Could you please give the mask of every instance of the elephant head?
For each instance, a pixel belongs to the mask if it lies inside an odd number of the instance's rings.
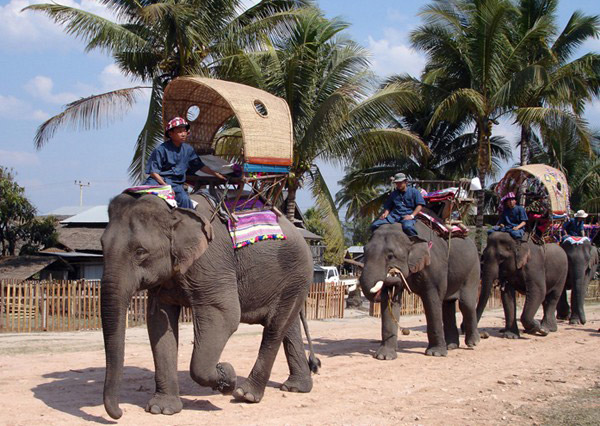
[[[421,271],[430,264],[430,254],[427,242],[412,240],[402,231],[401,225],[396,224],[382,226],[376,230],[364,250],[364,268],[360,278],[360,282],[363,292],[369,300],[373,301],[375,295],[372,291],[383,285],[388,286],[402,286],[404,280],[408,280],[411,275]]]
[[[129,303],[133,294],[138,291],[159,286],[170,287],[177,281],[206,250],[212,237],[212,230],[210,222],[194,211],[187,209],[170,209],[164,201],[153,195],[146,195],[139,197],[127,194],[121,194],[113,199],[109,206],[109,222],[102,236],[102,243],[104,259],[104,270],[101,285],[101,312],[106,358],[106,374],[104,388],[104,404],[109,415],[115,419],[121,416],[122,412],[118,406],[118,394],[123,368],[126,316]]]
[[[567,255],[568,261],[568,266],[567,285],[564,289],[571,288],[571,307],[570,324],[586,324],[586,319],[584,307],[587,290],[590,280],[592,280],[596,272],[598,265],[598,249],[589,241],[575,244],[567,239],[560,245]],[[559,305],[561,316],[568,314],[569,309],[568,305],[563,304]],[[564,300],[566,303],[566,293]]]
[[[500,278],[500,273],[504,276],[510,276],[515,274],[522,269],[529,261],[531,257],[531,253],[527,243],[518,242],[506,232],[495,232],[490,234],[487,241],[487,245],[482,254],[482,280],[481,293],[477,308],[477,318],[480,319],[490,294],[494,282]]]

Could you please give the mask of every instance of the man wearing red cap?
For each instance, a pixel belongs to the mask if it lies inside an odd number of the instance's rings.
[[[525,210],[522,206],[518,206],[516,202],[516,195],[512,192],[508,192],[502,199],[503,206],[498,223],[488,233],[496,231],[507,232],[515,239],[521,239],[524,234],[524,227],[526,226],[528,218]]]
[[[185,143],[189,135],[190,124],[184,119],[178,116],[169,121],[165,129],[166,140],[151,153],[145,171],[149,176],[144,185],[171,185],[175,194],[175,198],[179,207],[194,208],[187,192],[183,186],[187,172],[194,173],[198,170],[225,180],[224,176],[206,166],[198,156],[193,147]]]

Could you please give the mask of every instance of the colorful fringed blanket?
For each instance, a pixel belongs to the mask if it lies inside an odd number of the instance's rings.
[[[563,243],[567,242],[573,245],[582,244],[587,241],[589,241],[591,240],[587,237],[568,236],[563,239]]]
[[[146,194],[150,194],[155,195],[164,200],[169,206],[174,208],[177,207],[177,203],[175,199],[175,194],[172,189],[171,185],[159,186],[147,185],[143,185],[125,189],[123,192],[125,193]]]
[[[468,234],[467,230],[453,224],[450,228],[444,224],[436,218],[422,211],[418,213],[417,218],[418,219],[430,228],[434,230],[437,234],[443,238],[453,237],[457,237],[464,238]]]
[[[228,227],[233,243],[233,247],[237,249],[259,241],[271,239],[286,239],[278,223],[276,214],[268,209],[263,211],[242,213],[236,213],[237,223],[230,218],[228,221]]]

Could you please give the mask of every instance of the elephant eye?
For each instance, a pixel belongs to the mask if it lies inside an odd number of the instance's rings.
[[[135,253],[138,258],[141,258],[147,255],[148,253],[148,251],[141,247],[140,247],[136,249]]]

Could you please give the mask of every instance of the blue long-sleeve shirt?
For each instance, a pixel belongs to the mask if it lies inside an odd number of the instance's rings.
[[[584,221],[576,218],[572,218],[565,222],[563,226],[563,230],[570,236],[584,236]]]
[[[521,206],[517,205],[513,208],[505,207],[501,214],[499,224],[512,228],[517,226],[523,222],[528,220],[528,218],[525,209]]]
[[[411,215],[417,206],[418,205],[425,205],[425,202],[419,190],[413,187],[407,187],[405,191],[394,190],[384,204],[384,208],[390,212],[388,216],[390,219],[396,222],[402,220],[403,216],[407,215]]]
[[[167,140],[156,148],[151,154],[145,171],[148,175],[152,173],[157,173],[162,177],[170,181],[171,183],[180,184],[184,183],[187,170],[193,173],[205,166],[191,145],[184,143],[179,147],[175,146],[171,140]]]

